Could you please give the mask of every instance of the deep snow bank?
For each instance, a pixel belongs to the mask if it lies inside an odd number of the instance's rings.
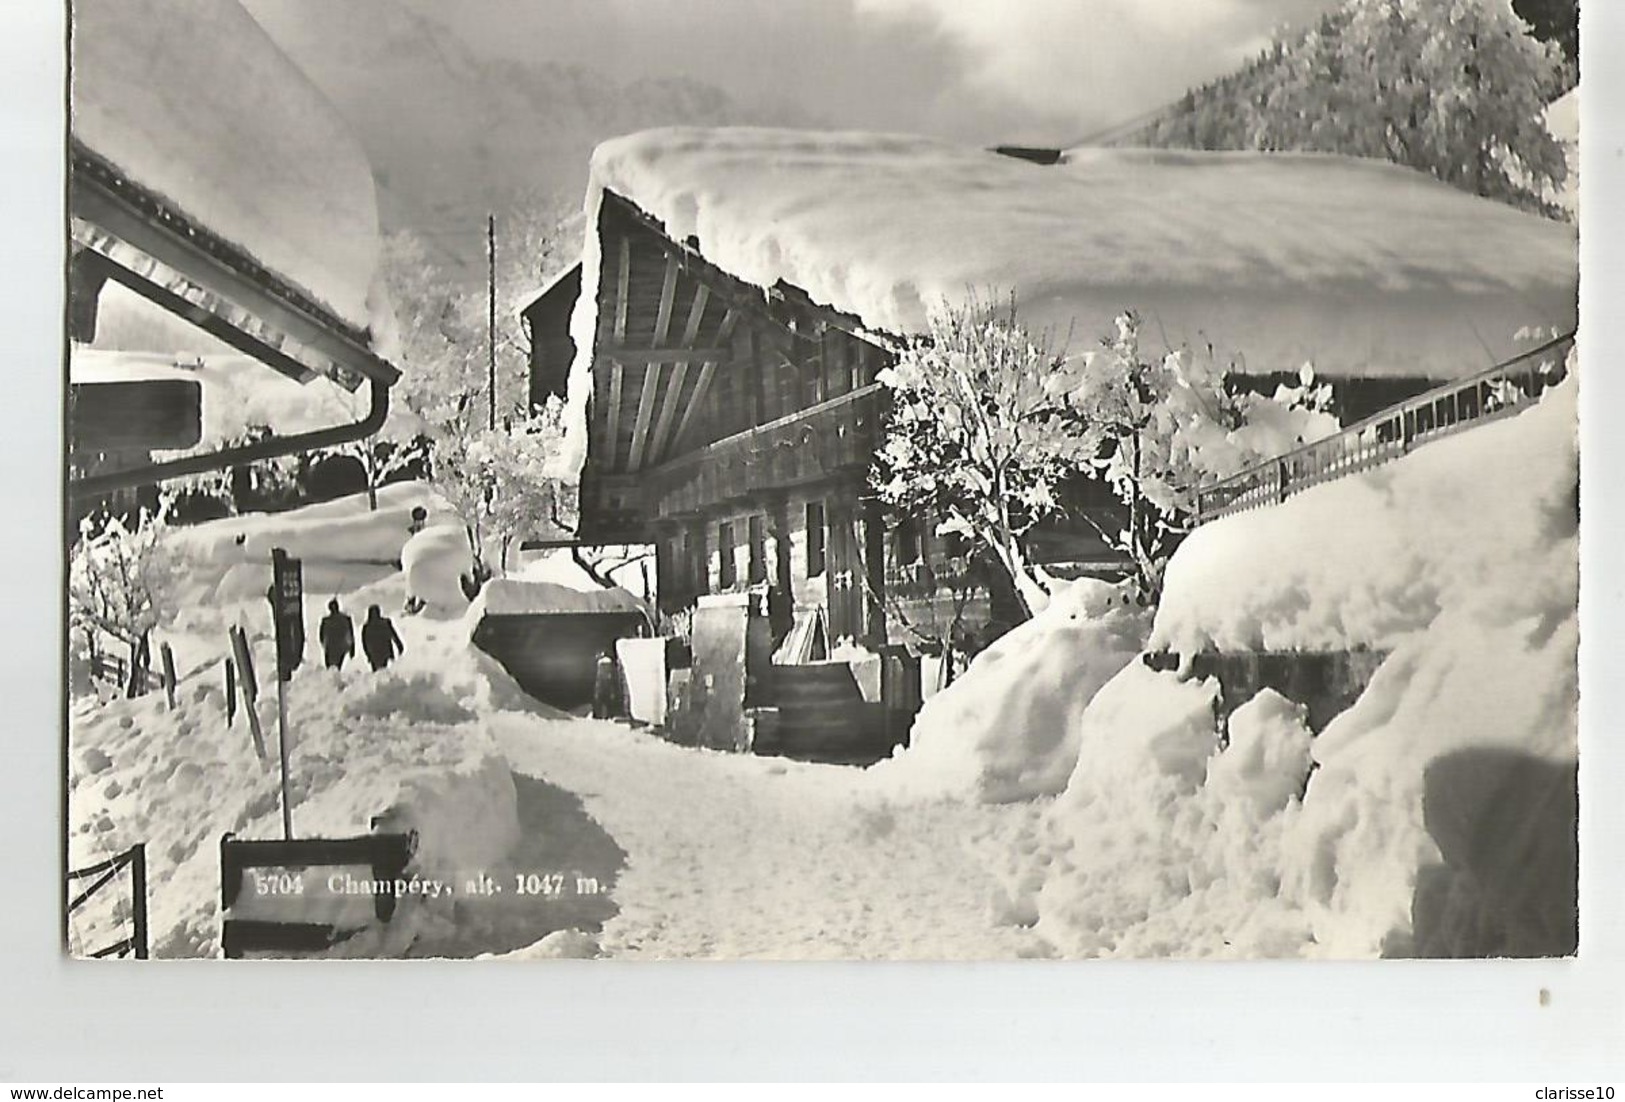
[[[82,866],[138,842],[147,843],[151,940],[154,956],[211,956],[218,946],[219,839],[228,830],[244,838],[281,838],[274,685],[262,684],[259,712],[269,754],[258,758],[243,713],[227,727],[222,676],[213,668],[183,683],[176,710],[165,710],[161,693],[80,712],[72,721],[69,758],[70,865]],[[383,829],[418,832],[420,845],[409,869],[418,876],[448,880],[498,864],[518,837],[514,785],[505,759],[474,716],[482,681],[472,664],[435,673],[404,667],[368,677],[355,666],[343,674],[306,667],[289,685],[291,798],[296,837],[343,837],[367,832],[377,815]],[[417,936],[443,930],[454,921],[456,899],[407,898],[388,929],[346,945],[341,952],[390,955],[404,951]],[[105,941],[94,920],[74,931],[87,948]],[[261,672],[274,668],[271,648],[262,644],[254,657]]]
[[[1182,546],[1171,565],[1152,643],[1188,653],[1198,647],[1335,649],[1366,645],[1393,649],[1357,702],[1310,743],[1295,705],[1267,690],[1229,716],[1226,749],[1212,711],[1213,686],[1131,664],[1098,694],[1084,713],[1076,769],[1049,816],[1046,862],[1009,870],[1015,911],[1067,954],[1371,955],[1415,952],[1412,908],[1420,872],[1440,866],[1441,852],[1427,828],[1424,791],[1429,766],[1463,749],[1500,747],[1539,761],[1573,764],[1577,699],[1576,381],[1572,375],[1532,410],[1433,444],[1391,465],[1306,492],[1277,507],[1239,515],[1202,528]],[[1521,845],[1479,847],[1490,865],[1480,878],[1508,883],[1531,871],[1497,867],[1533,850]],[[1427,932],[1434,951],[1472,942],[1436,928]]]
[[[1424,446],[1402,460],[1292,497],[1282,505],[1223,518],[1192,533],[1169,564],[1150,646],[1186,654],[1201,650],[1389,648],[1435,621],[1446,610],[1500,604],[1511,610],[1573,611],[1577,477],[1575,384],[1570,380],[1522,415]]]
[[[424,507],[432,522],[451,515],[439,497],[426,483],[404,482],[378,488],[378,509],[370,509],[365,494],[357,494],[280,513],[233,516],[173,530],[170,540],[187,565],[179,603],[183,606],[208,606],[226,602],[262,600],[271,580],[270,551],[278,546],[302,561],[306,593],[346,593],[394,572],[410,536],[412,509]]]
[[[868,778],[883,791],[904,795],[963,795],[987,802],[1004,802],[1054,794],[1062,789],[1076,764],[1080,718],[1096,691],[1139,653],[1147,632],[1147,615],[1133,604],[1128,589],[1085,579],[1071,584],[1032,620],[1008,633],[976,657],[956,683],[926,701],[913,726],[909,748],[868,770]]]

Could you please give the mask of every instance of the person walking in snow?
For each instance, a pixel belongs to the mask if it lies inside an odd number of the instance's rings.
[[[362,648],[374,672],[384,669],[397,654],[404,652],[404,646],[389,619],[383,616],[379,606],[375,604],[369,607],[367,618],[362,627]]]
[[[345,660],[355,654],[353,623],[349,616],[342,612],[337,599],[331,599],[328,604],[328,614],[319,624],[319,635],[327,668],[340,669]]]

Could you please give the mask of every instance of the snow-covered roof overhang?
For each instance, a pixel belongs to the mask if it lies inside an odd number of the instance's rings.
[[[1308,360],[1324,375],[1456,377],[1516,353],[1520,329],[1573,329],[1577,315],[1578,248],[1573,227],[1470,196],[1402,167],[1328,155],[1076,149],[1052,168],[912,136],[741,129],[658,129],[606,142],[594,155],[589,217],[606,189],[632,200],[678,242],[693,238],[706,259],[746,282],[768,289],[783,282],[879,331],[903,335],[925,332],[930,312],[945,303],[1016,295],[1023,320],[1080,350],[1111,331],[1115,315],[1131,308],[1143,317],[1142,340],[1205,350],[1249,373],[1295,370]]]
[[[92,259],[100,276],[111,276],[208,329],[296,378],[322,372],[353,388],[364,378],[388,384],[399,374],[387,361],[394,353],[395,328],[379,272],[380,242],[374,185],[368,160],[335,111],[242,8],[230,0],[80,0],[74,5],[70,203],[75,253]]]

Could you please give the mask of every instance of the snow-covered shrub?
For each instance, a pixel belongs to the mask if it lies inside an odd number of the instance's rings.
[[[1306,724],[1306,708],[1267,688],[1232,713],[1228,721],[1228,745],[1208,763],[1206,789],[1221,800],[1245,810],[1260,820],[1284,808],[1291,799],[1301,795],[1311,768],[1310,733]]]
[[[86,646],[93,655],[103,634],[130,645],[174,613],[176,595],[186,564],[170,538],[167,498],[154,510],[142,509],[132,523],[117,515],[92,515],[81,521],[79,537],[70,550],[68,571],[70,646]]]

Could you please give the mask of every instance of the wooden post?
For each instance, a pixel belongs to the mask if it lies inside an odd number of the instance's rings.
[[[292,558],[281,548],[272,548],[273,582],[271,591],[273,620],[277,652],[277,692],[281,797],[285,840],[293,840],[293,834],[288,787],[289,757],[289,743],[286,696],[287,684],[299,662],[299,650],[303,641],[302,617],[303,613],[302,573],[300,560]]]
[[[176,691],[177,679],[172,649],[167,641],[161,644],[160,652],[167,709],[173,711],[176,706]]]
[[[289,759],[288,749],[286,691],[286,681],[279,677],[277,681],[277,695],[279,730],[280,786],[281,806],[285,840],[293,840],[293,834],[288,786]]]
[[[131,849],[131,860],[132,932],[133,954],[136,959],[144,960],[149,958],[146,868],[144,843],[135,843]]]
[[[885,522],[877,503],[871,498],[865,498],[862,504],[863,546],[864,634],[871,649],[883,646],[889,641],[884,598],[886,586],[885,573]]]
[[[224,661],[225,685],[225,702],[228,728],[233,725],[236,711],[235,661],[229,655]]]
[[[263,762],[266,758],[266,749],[257,711],[257,685],[252,658],[245,632],[238,624],[231,629],[231,633],[242,700],[256,752]]]
[[[794,593],[794,568],[792,552],[792,532],[790,514],[790,501],[788,495],[780,493],[771,500],[769,514],[775,546],[774,571],[776,583],[789,595]]]

